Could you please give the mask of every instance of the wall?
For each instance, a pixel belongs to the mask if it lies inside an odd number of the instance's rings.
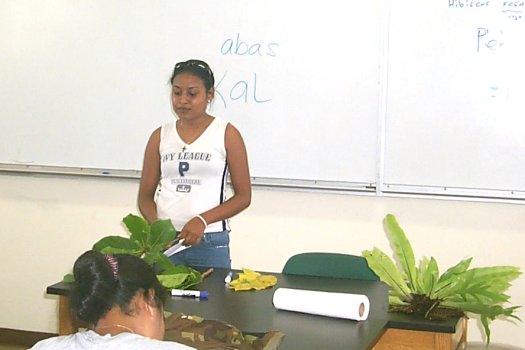
[[[394,213],[412,242],[417,257],[434,255],[443,271],[464,257],[473,256],[475,266],[502,265],[518,265],[525,271],[525,260],[522,253],[525,240],[524,225],[525,206],[512,204],[366,196],[299,192],[288,192],[255,188],[251,207],[232,220],[232,255],[234,268],[246,267],[261,271],[280,271],[289,255],[304,251],[329,251],[358,254],[375,246],[390,252],[381,222],[385,214]],[[0,210],[3,219],[0,234],[3,297],[0,301],[0,327],[50,332],[57,332],[58,298],[44,294],[46,286],[57,282],[70,270],[75,258],[101,237],[110,234],[126,234],[119,222],[128,213],[136,213],[135,200],[138,182],[134,180],[122,180],[107,178],[14,175],[2,174],[0,178]],[[525,343],[525,325],[496,320],[492,325],[492,341],[520,345]],[[511,300],[514,305],[525,305],[525,278],[520,277],[510,289]],[[481,340],[481,331],[477,321],[473,318],[469,323],[469,340]],[[525,313],[522,309],[518,314],[524,320]]]

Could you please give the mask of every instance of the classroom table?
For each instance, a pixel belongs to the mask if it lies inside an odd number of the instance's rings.
[[[185,297],[171,297],[166,304],[167,311],[196,315],[209,319],[221,320],[229,323],[248,333],[262,333],[272,330],[279,330],[286,334],[280,349],[351,349],[355,350],[368,349],[390,349],[393,341],[398,342],[406,337],[405,330],[426,336],[430,334],[453,336],[458,333],[458,319],[445,322],[431,322],[404,315],[388,313],[388,286],[382,282],[358,280],[289,275],[278,273],[268,273],[277,277],[277,286],[260,291],[234,291],[225,286],[224,279],[229,270],[217,269],[194,289],[209,292],[208,299],[200,299]],[[279,310],[274,307],[272,301],[274,292],[279,287],[360,294],[366,294],[370,301],[370,311],[368,319],[364,321],[357,321]],[[60,296],[59,334],[66,334],[75,331],[68,313],[68,296],[71,285],[60,282],[47,287],[47,293]],[[432,348],[439,349],[455,349],[458,343],[457,339],[452,345]],[[394,334],[388,334],[389,327],[395,327]],[[382,339],[387,334],[388,342]]]
[[[381,282],[299,276],[270,273],[278,279],[277,286],[260,291],[244,291],[236,292],[225,286],[224,279],[229,270],[217,269],[194,289],[205,290],[209,293],[208,299],[197,299],[185,297],[171,297],[164,308],[169,311],[201,316],[205,318],[225,321],[248,333],[262,333],[271,330],[279,330],[286,334],[280,349],[369,349],[382,334],[386,323],[387,299],[388,287]],[[278,287],[366,294],[371,302],[369,318],[365,321],[356,321],[277,310],[272,303],[273,294]],[[63,282],[47,287],[48,294],[68,295],[69,286]]]

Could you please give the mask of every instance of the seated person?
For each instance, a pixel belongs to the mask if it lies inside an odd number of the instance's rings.
[[[56,349],[162,349],[185,350],[194,348],[175,342],[163,341],[165,328],[163,310],[165,300],[169,292],[161,285],[152,269],[146,262],[139,258],[128,254],[104,254],[94,251],[87,251],[76,260],[73,271],[75,282],[70,298],[70,303],[73,314],[79,320],[89,325],[88,330],[65,336],[61,336],[45,339],[34,345],[31,349],[35,350]]]

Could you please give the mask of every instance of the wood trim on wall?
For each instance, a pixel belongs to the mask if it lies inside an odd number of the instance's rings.
[[[22,346],[31,347],[40,340],[55,336],[58,334],[50,333],[38,332],[14,329],[0,328],[0,344],[5,345],[15,345]]]

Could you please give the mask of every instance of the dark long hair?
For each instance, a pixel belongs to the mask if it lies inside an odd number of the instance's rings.
[[[130,304],[132,300],[138,293],[142,293],[146,298],[150,297],[150,290],[154,291],[154,305],[159,308],[164,305],[168,292],[160,283],[151,267],[142,259],[133,255],[123,254],[105,255],[99,252],[91,250],[84,253],[76,260],[73,270],[75,281],[70,298],[71,311],[78,320],[94,325],[113,307],[117,306],[125,313],[130,315],[133,311]]]

